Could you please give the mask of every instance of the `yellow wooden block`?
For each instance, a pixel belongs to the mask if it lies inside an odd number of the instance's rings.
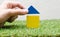
[[[40,19],[39,21],[40,16],[36,15],[35,16],[33,15],[29,16],[27,16],[27,27],[30,28],[38,28],[39,27],[39,23]]]

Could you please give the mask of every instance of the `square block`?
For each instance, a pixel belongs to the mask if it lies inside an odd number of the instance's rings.
[[[40,23],[40,19],[39,21],[40,17],[41,16],[37,16],[31,15],[32,16],[27,16],[27,27],[30,28],[38,28]]]

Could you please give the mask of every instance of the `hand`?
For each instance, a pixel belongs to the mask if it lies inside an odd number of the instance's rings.
[[[24,15],[28,13],[28,10],[24,8],[25,7],[20,4],[21,3],[11,2],[5,3],[7,2],[3,3],[0,7],[0,27],[4,26],[1,24],[4,24],[6,21],[11,22],[19,15]]]

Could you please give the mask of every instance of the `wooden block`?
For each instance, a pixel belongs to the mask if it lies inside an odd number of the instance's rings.
[[[30,28],[38,28],[40,23],[40,16],[36,16],[32,15],[33,16],[27,16],[27,27]]]

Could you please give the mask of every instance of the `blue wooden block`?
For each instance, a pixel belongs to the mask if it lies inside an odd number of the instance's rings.
[[[28,14],[41,14],[32,6],[31,6],[27,9],[29,10]]]

